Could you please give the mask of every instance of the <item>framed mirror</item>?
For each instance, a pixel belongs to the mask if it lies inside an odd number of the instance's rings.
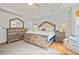
[[[14,19],[9,20],[9,27],[12,28],[24,28],[24,22],[18,18],[14,18]]]

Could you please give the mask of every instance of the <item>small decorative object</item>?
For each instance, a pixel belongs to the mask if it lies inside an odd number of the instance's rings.
[[[38,26],[35,22],[34,27],[35,28],[33,29],[38,30]]]

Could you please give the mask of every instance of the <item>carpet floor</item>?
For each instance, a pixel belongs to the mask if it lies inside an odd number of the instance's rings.
[[[59,55],[59,52],[53,49],[50,49],[50,48],[47,50],[39,47],[31,44],[23,41],[22,39],[21,41],[19,41],[7,44],[3,45],[0,46],[0,55]]]

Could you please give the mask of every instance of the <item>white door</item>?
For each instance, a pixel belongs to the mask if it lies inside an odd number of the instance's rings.
[[[6,42],[6,29],[5,29],[2,27],[0,27],[0,43],[2,43]]]

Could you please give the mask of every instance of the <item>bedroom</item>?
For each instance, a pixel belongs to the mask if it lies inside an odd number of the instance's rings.
[[[78,51],[78,24],[78,19],[77,21],[79,14],[79,9],[78,11],[79,5],[79,4],[75,3],[66,3],[68,4],[62,3],[35,3],[31,4],[27,3],[0,3],[0,21],[1,19],[0,24],[0,52],[1,56],[3,53],[4,55],[7,54],[14,54],[14,55],[18,54],[22,55],[20,54],[26,55],[30,54],[30,55],[34,54],[38,55],[40,54],[45,55],[43,54],[52,55],[64,55],[68,54],[70,55],[75,54],[79,54],[77,51]],[[77,44],[76,45],[75,43],[75,41],[77,41]],[[67,41],[69,41],[70,44],[69,45]],[[77,40],[76,40],[74,39],[77,39]],[[20,40],[21,39],[23,40]],[[69,39],[71,40],[68,40]]]

